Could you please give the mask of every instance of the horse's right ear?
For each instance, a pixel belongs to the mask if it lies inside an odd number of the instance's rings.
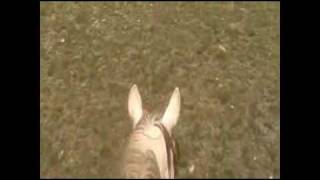
[[[172,129],[175,126],[178,120],[180,112],[180,92],[178,87],[176,87],[171,97],[168,105],[162,118],[162,122],[169,132],[170,134]]]
[[[130,118],[133,120],[133,128],[134,128],[141,118],[143,114],[142,103],[141,97],[138,89],[137,85],[134,84],[131,88],[129,93],[128,102],[128,109]]]

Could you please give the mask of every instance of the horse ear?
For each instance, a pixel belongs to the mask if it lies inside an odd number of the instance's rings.
[[[161,121],[167,129],[170,133],[172,129],[176,124],[178,120],[180,111],[180,94],[179,89],[180,88],[176,87],[170,99],[169,103],[161,120]]]
[[[137,85],[134,84],[131,88],[129,93],[128,102],[128,109],[130,118],[133,120],[133,129],[136,125],[140,120],[143,114],[142,103],[141,98]]]

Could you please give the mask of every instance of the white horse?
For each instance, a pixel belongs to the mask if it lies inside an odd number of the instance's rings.
[[[176,163],[176,145],[172,135],[172,130],[178,121],[180,109],[180,95],[179,88],[176,87],[170,99],[168,106],[162,116],[155,114],[150,114],[143,110],[141,97],[137,87],[134,83],[129,92],[128,105],[129,116],[133,122],[133,131],[130,137],[124,158],[124,164],[123,173],[126,178],[174,178],[176,173],[175,169]]]

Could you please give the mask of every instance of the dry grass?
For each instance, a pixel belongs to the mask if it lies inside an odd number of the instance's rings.
[[[149,109],[165,106],[175,86],[180,88],[182,99],[181,116],[177,126],[174,130],[180,147],[179,178],[254,178],[279,177],[280,169],[280,38],[280,2],[221,3],[199,2],[161,2],[157,3],[143,2],[77,2],[41,2],[41,35],[41,99],[40,103],[41,111],[41,155],[41,177],[103,177],[107,178],[118,177],[118,167],[117,163],[127,139],[131,125],[127,113],[127,98],[129,89],[133,83],[138,84],[144,102]],[[194,170],[190,169],[193,164]]]

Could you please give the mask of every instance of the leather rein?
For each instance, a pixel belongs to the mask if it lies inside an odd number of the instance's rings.
[[[178,155],[177,151],[178,145],[176,141],[174,139],[169,133],[165,127],[161,122],[156,122],[158,123],[154,123],[155,126],[159,128],[163,135],[165,140],[167,156],[167,161],[168,165],[169,177],[171,174],[171,155],[170,151],[172,151],[173,157],[173,164],[174,172],[175,176],[177,174],[177,170],[176,167]],[[137,124],[135,129],[137,130],[144,125],[140,126],[142,123],[143,125],[143,121],[139,121],[139,123]]]
[[[175,172],[176,167],[177,155],[176,144],[173,138],[172,138],[167,130],[162,123],[157,123],[153,125],[157,126],[160,129],[164,137],[166,146],[167,156],[168,167],[169,173],[169,177],[171,174],[171,155],[170,151],[174,152],[173,153],[173,167]]]

